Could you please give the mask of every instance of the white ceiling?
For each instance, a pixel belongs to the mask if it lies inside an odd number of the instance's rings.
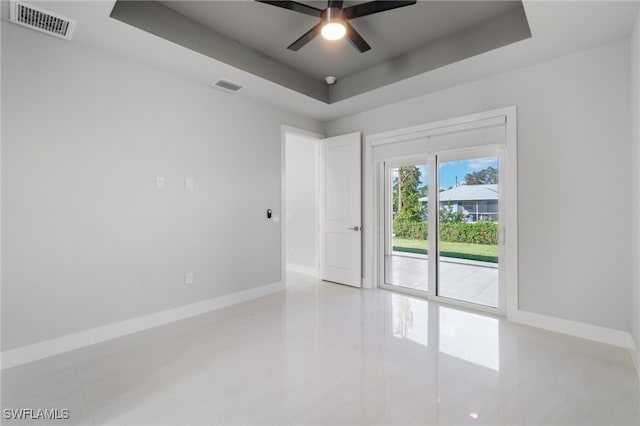
[[[77,43],[128,57],[136,61],[179,74],[201,83],[204,90],[214,90],[207,87],[211,82],[222,78],[243,84],[245,88],[241,92],[231,96],[245,96],[321,120],[327,121],[479,79],[628,37],[638,16],[638,1],[612,2],[575,1],[563,2],[524,1],[524,5],[532,35],[529,39],[484,53],[333,104],[324,103],[158,37],[109,17],[115,1],[32,1],[31,3],[76,20],[78,24],[72,43]],[[2,19],[8,19],[8,4],[2,1]],[[3,21],[3,25],[12,25]]]

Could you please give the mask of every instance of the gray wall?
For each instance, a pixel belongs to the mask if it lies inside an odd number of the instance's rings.
[[[232,95],[140,64],[8,24],[2,26],[2,351],[8,349],[280,281],[280,231],[277,223],[265,219],[265,209],[280,210],[280,135],[282,123],[319,132],[323,130],[321,123]],[[195,284],[187,287],[183,282],[186,271],[194,271]],[[195,191],[185,192],[185,177],[195,178]],[[156,175],[166,177],[166,189],[155,188]]]
[[[292,134],[287,134],[285,154],[286,158],[286,192],[285,196],[286,210],[286,258],[287,264],[294,268],[299,267],[317,269],[316,256],[317,192],[316,169],[317,154],[316,140]]]
[[[520,308],[526,311],[628,331],[631,326],[630,300],[631,294],[631,241],[629,226],[631,221],[630,106],[630,86],[629,41],[626,40],[438,92],[337,120],[327,124],[328,136],[363,130],[365,135],[516,104],[518,108],[519,228],[519,286]]]
[[[631,106],[632,144],[632,168],[633,172],[631,198],[633,203],[632,216],[632,233],[633,239],[632,262],[633,267],[632,284],[632,333],[637,349],[636,357],[637,369],[640,376],[640,106],[640,13],[631,40]]]

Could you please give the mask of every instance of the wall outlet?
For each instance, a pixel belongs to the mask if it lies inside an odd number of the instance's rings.
[[[186,273],[185,274],[185,284],[193,284],[193,272],[188,272]]]
[[[192,178],[186,178],[185,182],[185,186],[186,190],[193,190],[194,188],[194,179]]]
[[[160,189],[165,187],[165,178],[161,176],[158,176],[156,180],[156,187]]]

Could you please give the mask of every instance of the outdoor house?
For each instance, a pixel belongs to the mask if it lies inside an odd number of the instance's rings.
[[[462,185],[443,191],[439,194],[440,208],[449,208],[454,212],[462,213],[468,222],[485,221],[498,221],[498,195],[497,184],[482,184],[480,185]],[[424,203],[428,202],[428,197],[420,197],[419,202]]]

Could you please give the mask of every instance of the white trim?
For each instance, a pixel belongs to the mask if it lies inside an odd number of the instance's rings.
[[[368,277],[363,277],[362,280],[362,288],[367,289],[374,289],[375,287],[373,284],[372,280]]]
[[[55,355],[98,343],[145,330],[202,314],[282,291],[286,288],[282,282],[277,282],[271,284],[171,309],[127,320],[40,342],[4,351],[1,356],[1,366],[3,370]]]
[[[638,350],[636,345],[633,346],[635,347],[630,349],[630,354],[632,358],[639,380],[640,378],[640,351]]]
[[[505,118],[510,110],[516,106],[497,109],[475,114],[444,120],[434,122],[375,134],[368,137],[368,143],[373,146],[417,139],[423,139],[432,136],[461,132],[467,130],[478,129],[497,126],[505,124]]]
[[[590,324],[568,320],[520,310],[517,314],[517,322],[521,324],[535,327],[590,340],[608,344],[632,350],[636,350],[630,332],[613,329]]]
[[[388,284],[383,281],[379,282],[379,288],[385,290],[389,291],[393,293],[402,295],[406,295],[420,299],[426,299],[426,292],[424,291],[413,288],[396,286],[397,285]]]
[[[516,105],[503,109],[506,118],[505,129],[505,135],[506,145],[501,158],[504,164],[499,167],[500,171],[499,179],[504,181],[504,190],[500,197],[505,210],[503,215],[504,219],[503,224],[505,254],[500,251],[501,258],[506,254],[507,259],[506,268],[505,304],[504,308],[508,319],[512,320],[519,308],[519,287],[518,280],[519,276],[518,227],[518,185],[517,140],[517,110]]]
[[[314,138],[321,139],[325,138],[325,135],[311,131],[299,128],[284,124],[281,124],[281,134],[289,133],[310,138]]]
[[[313,267],[296,264],[290,263],[286,263],[286,268],[289,272],[290,271],[303,274],[308,275],[315,277],[317,276],[317,269]]]

